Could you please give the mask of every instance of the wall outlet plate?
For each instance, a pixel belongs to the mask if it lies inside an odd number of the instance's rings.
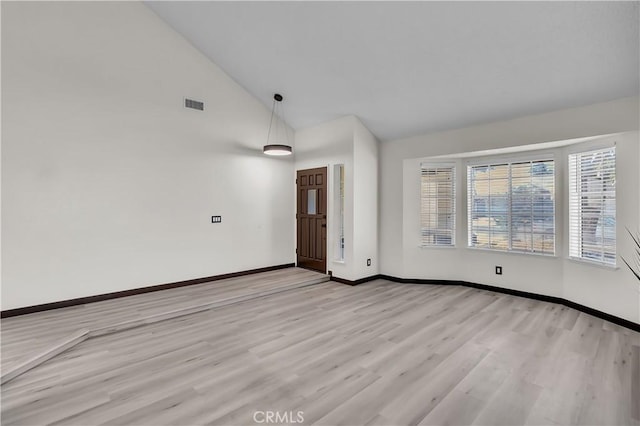
[[[502,266],[495,266],[495,274],[500,275],[502,275]]]
[[[211,223],[221,223],[222,219],[221,216],[212,216],[211,219]]]
[[[367,266],[371,266],[371,259],[369,259],[371,258],[367,259]]]

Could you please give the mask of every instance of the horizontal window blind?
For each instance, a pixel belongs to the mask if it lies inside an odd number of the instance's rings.
[[[554,161],[550,159],[468,166],[468,246],[473,247],[509,251],[548,254],[555,254],[555,174]]]
[[[571,154],[569,156],[569,241],[570,257],[615,266],[616,262],[616,195],[615,146],[607,149]]]
[[[426,164],[422,164],[421,169],[421,245],[426,246],[455,246],[455,166],[438,166]]]

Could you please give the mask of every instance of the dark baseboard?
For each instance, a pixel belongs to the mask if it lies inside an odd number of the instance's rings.
[[[640,333],[640,324],[606,313],[572,301],[557,297],[464,281],[431,279],[414,279],[402,278],[381,274],[354,280],[348,280],[334,276],[329,277],[332,281],[353,286],[379,279],[400,283],[438,285],[458,285],[553,303],[560,304],[635,331]],[[285,264],[200,278],[109,293],[19,308],[1,311],[0,317],[4,318],[72,306],[163,290],[215,281],[230,278],[287,268],[294,267],[295,263]]]
[[[330,276],[330,281],[334,281],[340,283],[349,285],[353,286],[371,281],[376,279],[380,279],[381,277],[380,275],[376,275],[359,279],[354,281],[341,278],[331,275]]]
[[[464,286],[508,294],[538,300],[560,304],[613,323],[640,333],[640,324],[624,319],[566,299],[553,296],[550,296],[503,288],[467,282],[464,282]]]
[[[640,324],[609,314],[569,300],[557,297],[493,286],[464,281],[431,279],[416,279],[402,278],[381,274],[353,281],[333,277],[330,280],[350,285],[355,285],[370,281],[377,279],[382,279],[398,283],[440,285],[457,285],[521,297],[553,303],[560,304],[588,314],[640,333]]]
[[[462,285],[463,281],[446,280],[434,279],[414,279],[400,278],[388,275],[380,274],[377,278],[383,279],[394,282],[401,283],[420,284],[443,285]]]
[[[463,281],[460,281],[460,285],[473,288],[490,291],[522,297],[537,300],[553,303],[561,304],[565,304],[568,300],[562,298],[517,290],[481,284]]]
[[[50,310],[96,302],[140,294],[199,284],[258,273],[272,271],[285,268],[294,267],[294,263],[285,264],[266,267],[200,278],[133,289],[84,297],[49,303],[25,307],[6,310],[0,312],[0,317],[3,318]]]
[[[632,330],[640,333],[640,324],[615,316],[572,301],[563,299],[562,305],[581,311],[588,314],[610,322]]]

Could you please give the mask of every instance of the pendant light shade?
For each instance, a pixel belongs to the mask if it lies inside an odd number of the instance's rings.
[[[267,143],[263,148],[263,153],[267,155],[276,156],[292,155],[292,147],[289,142],[288,132],[284,123],[284,112],[281,103],[283,99],[282,95],[276,93],[274,94],[271,118],[269,128],[267,139]],[[280,110],[280,114],[275,110],[279,108]],[[276,118],[276,122],[274,126],[274,118]],[[277,116],[281,119],[279,121],[276,116]]]
[[[289,155],[292,154],[292,147],[288,145],[272,144],[263,146],[263,152],[268,155],[279,156]]]

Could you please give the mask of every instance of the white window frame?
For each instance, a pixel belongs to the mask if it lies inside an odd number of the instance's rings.
[[[439,163],[435,162],[422,162],[420,165],[420,213],[419,217],[420,223],[420,247],[426,248],[441,247],[455,247],[456,243],[456,225],[457,203],[456,196],[457,192],[456,183],[457,164],[454,162]],[[445,228],[436,227],[436,228],[423,227],[423,220],[425,215],[433,213],[424,211],[423,188],[423,175],[425,170],[437,170],[439,169],[450,169],[451,177],[451,196],[446,198],[451,204],[451,227]],[[432,243],[425,241],[425,230],[432,232],[436,235],[443,233],[442,235],[449,233],[450,237],[449,243],[436,242]],[[436,206],[435,216],[445,213],[439,213],[439,206]],[[440,197],[436,196],[431,198],[438,200]]]
[[[345,219],[344,215],[345,201],[345,164],[335,164],[333,168],[333,175],[334,189],[333,193],[334,197],[334,216],[335,220],[334,235],[335,239],[334,262],[341,263],[345,263]]]
[[[568,234],[569,259],[585,263],[611,268],[617,268],[617,189],[614,185],[613,191],[605,191],[603,186],[602,191],[582,191],[578,184],[580,174],[581,157],[613,150],[613,178],[616,179],[617,163],[616,145],[612,144],[607,146],[591,147],[570,151],[567,158],[568,212],[569,219]],[[604,221],[605,216],[604,200],[605,192],[608,200],[613,200],[613,214],[614,222],[612,235],[613,239],[613,248],[605,243],[605,227],[601,225],[601,243],[596,245],[600,248],[601,259],[596,259],[584,256],[583,221],[583,199],[585,192],[595,195],[601,194],[603,198],[601,210],[598,217],[599,222]],[[605,253],[609,256],[608,262]],[[590,245],[595,246],[594,241]],[[610,168],[607,172],[611,172]]]
[[[527,153],[521,156],[503,156],[475,158],[467,162],[466,167],[467,179],[466,177],[467,191],[467,248],[475,250],[484,250],[502,253],[510,253],[551,257],[556,257],[557,253],[557,203],[556,201],[558,188],[557,181],[558,176],[557,171],[557,162],[554,154],[546,151],[534,153]],[[512,198],[513,194],[512,173],[512,164],[531,162],[543,162],[545,161],[553,161],[554,165],[554,171],[553,178],[554,186],[553,209],[553,252],[535,251],[533,248],[529,250],[513,249],[512,245],[513,241],[512,228]],[[506,249],[487,247],[480,247],[473,244],[473,228],[472,224],[473,208],[473,184],[471,178],[471,169],[475,167],[489,166],[508,165],[508,181],[507,204],[508,208],[507,215],[507,238],[508,244]]]

